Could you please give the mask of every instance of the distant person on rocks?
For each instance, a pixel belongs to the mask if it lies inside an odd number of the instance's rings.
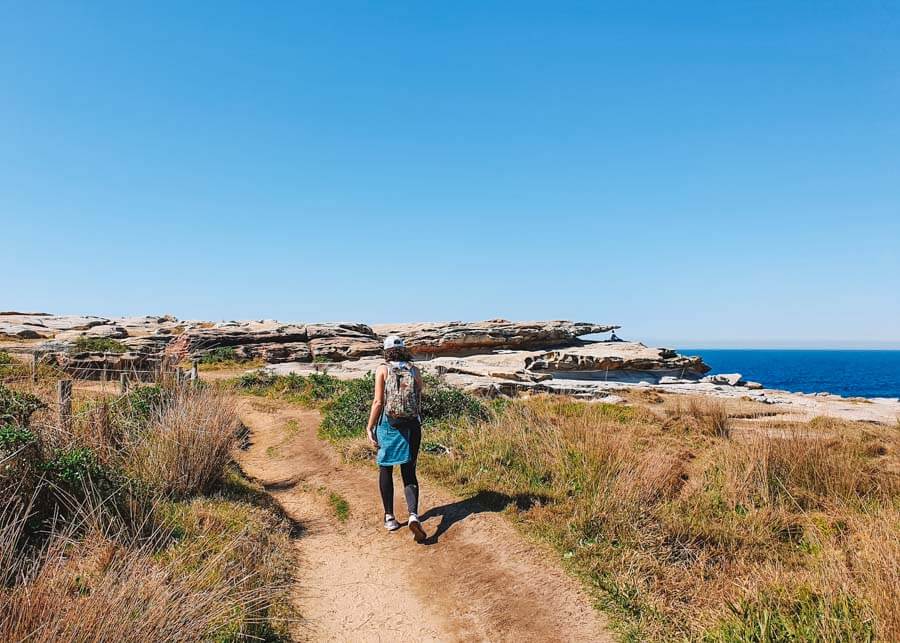
[[[611,331],[611,336],[609,340],[611,342],[622,342],[623,340],[618,337],[615,332],[616,331]]]
[[[416,463],[421,441],[420,402],[423,388],[421,374],[411,361],[411,356],[402,339],[397,336],[388,336],[384,342],[384,352],[385,364],[378,367],[375,374],[375,392],[366,429],[369,441],[378,448],[376,460],[379,467],[379,487],[384,510],[384,526],[389,531],[395,531],[401,526],[394,515],[394,503],[393,466],[399,464],[404,487],[404,493],[409,514],[407,525],[417,542],[424,542],[426,535],[418,516],[419,487],[416,472]]]

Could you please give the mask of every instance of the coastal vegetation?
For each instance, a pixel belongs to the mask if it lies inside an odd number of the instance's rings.
[[[897,640],[900,636],[900,606],[895,594],[900,566],[900,437],[894,428],[823,418],[806,421],[779,418],[761,404],[703,398],[636,394],[629,405],[590,403],[552,395],[487,403],[455,390],[452,401],[430,416],[419,463],[425,473],[459,493],[509,499],[504,511],[522,530],[553,545],[563,562],[586,583],[627,640],[777,641],[782,640]],[[351,460],[372,457],[361,435],[371,396],[371,379],[339,385],[340,393],[320,404],[324,414],[321,434],[336,443]]]
[[[70,353],[75,354],[89,352],[122,353],[127,351],[126,345],[112,338],[106,337],[97,337],[81,336],[72,340],[71,344],[68,349]]]
[[[58,641],[77,640],[143,641],[148,640],[278,640],[286,638],[291,615],[288,597],[293,562],[289,539],[290,524],[272,506],[266,495],[241,476],[229,456],[236,443],[239,424],[231,401],[210,387],[145,386],[117,398],[78,396],[70,426],[57,424],[50,397],[39,386],[31,393],[0,385],[0,502],[0,640]]]
[[[238,378],[234,383],[238,390],[255,395],[284,400],[312,408],[322,408],[324,415],[319,434],[334,441],[360,435],[368,419],[375,386],[373,375],[353,380],[341,380],[324,373],[314,373],[307,376],[292,374],[281,376],[262,371],[253,371]],[[473,419],[488,417],[488,407],[481,399],[446,385],[437,378],[426,376],[422,407],[423,422],[430,424],[464,418]]]
[[[262,366],[263,362],[258,359],[253,359],[245,357],[238,353],[234,347],[226,346],[211,349],[205,352],[199,357],[198,366],[201,371],[212,371],[225,370],[235,368],[241,368],[245,369]]]

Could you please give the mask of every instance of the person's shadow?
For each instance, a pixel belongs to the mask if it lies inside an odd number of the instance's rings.
[[[490,490],[481,490],[474,495],[456,502],[432,508],[420,517],[424,525],[432,518],[442,518],[433,534],[427,537],[423,544],[430,545],[436,544],[441,536],[454,524],[476,513],[489,512],[500,512],[514,502],[521,511],[527,509],[537,503],[546,503],[550,498],[528,494],[518,494],[514,496]]]

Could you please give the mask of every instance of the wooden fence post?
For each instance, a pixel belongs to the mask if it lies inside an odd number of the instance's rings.
[[[119,381],[120,379],[120,391],[121,395],[127,394],[129,389],[129,383],[127,373],[121,371]]]
[[[190,372],[190,376],[192,383],[196,384],[199,380],[199,361],[196,357],[192,361],[191,371]]]
[[[66,431],[71,431],[72,427],[72,380],[59,380],[57,390],[59,413],[58,422],[60,427]]]
[[[31,368],[32,383],[36,385],[37,379],[38,369],[40,358],[40,352],[36,351],[32,353]]]

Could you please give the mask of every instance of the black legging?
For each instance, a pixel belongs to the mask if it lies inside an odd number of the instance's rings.
[[[416,463],[421,441],[421,425],[416,422],[409,430],[409,438],[411,458],[408,462],[400,465],[401,475],[404,486],[404,493],[409,514],[414,514],[418,512],[418,504],[419,490],[416,472]],[[393,466],[379,466],[379,486],[385,514],[393,515],[394,488],[393,481]]]

